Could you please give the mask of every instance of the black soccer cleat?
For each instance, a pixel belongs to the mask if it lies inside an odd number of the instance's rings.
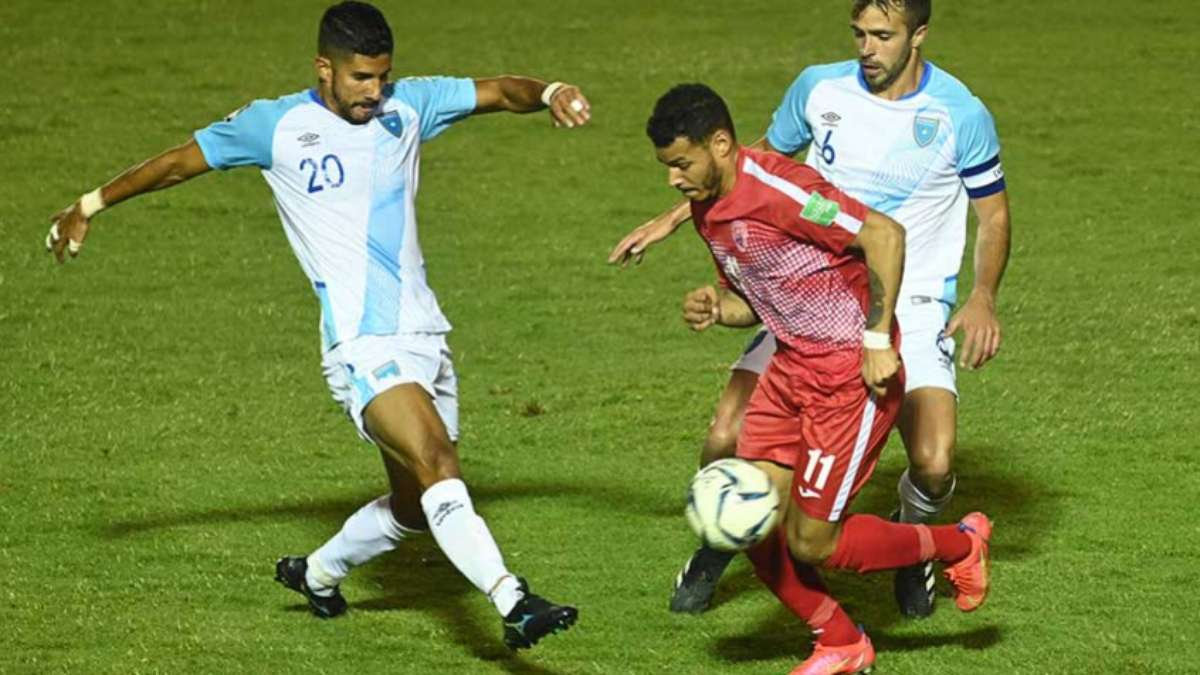
[[[731,552],[723,552],[702,546],[691,557],[677,576],[669,610],[678,613],[690,613],[697,614],[705,612],[709,607],[719,579],[735,554]]]
[[[894,579],[894,593],[901,615],[910,618],[928,618],[934,611],[936,577],[933,562],[925,562],[913,566],[897,569]],[[899,510],[891,514],[891,520],[899,522]]]
[[[894,593],[901,614],[910,618],[925,618],[931,616],[934,610],[935,590],[935,580],[934,567],[932,562],[926,562],[914,566],[897,569],[894,580]]]
[[[327,596],[318,595],[311,590],[306,581],[307,562],[305,557],[285,557],[277,560],[275,580],[284,586],[305,596],[310,610],[318,618],[327,619],[336,617],[344,613],[347,609],[347,603],[337,587],[334,587],[331,595]]]
[[[517,578],[524,596],[503,619],[503,639],[506,646],[513,650],[530,648],[546,635],[569,629],[577,620],[578,612],[574,607],[553,604],[540,596],[530,593],[527,582],[523,579]]]

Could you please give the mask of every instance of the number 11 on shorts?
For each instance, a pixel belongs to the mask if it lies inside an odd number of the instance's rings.
[[[815,491],[800,488],[800,496],[806,498],[818,497],[820,492],[825,487],[831,472],[835,457],[831,454],[825,454],[819,449],[809,449],[808,454],[808,460],[803,476],[803,482],[814,487]]]

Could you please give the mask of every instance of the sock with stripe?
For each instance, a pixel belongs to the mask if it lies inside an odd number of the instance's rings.
[[[933,526],[894,523],[876,516],[864,514],[854,514],[844,520],[835,552],[824,562],[825,567],[833,569],[846,569],[864,573],[907,567],[931,560],[953,563],[965,558],[970,553],[971,539],[955,525]]]
[[[782,603],[809,625],[819,643],[828,646],[838,646],[852,644],[860,639],[861,633],[835,599],[830,595],[817,570],[809,565],[794,561],[788,550],[785,536],[781,529],[747,553],[753,564],[756,574],[771,590]]]

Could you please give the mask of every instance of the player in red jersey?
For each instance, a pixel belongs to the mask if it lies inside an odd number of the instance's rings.
[[[898,223],[840,192],[814,169],[780,155],[740,147],[725,102],[707,86],[678,85],[659,100],[646,127],[660,161],[668,167],[669,183],[689,199],[695,227],[710,249],[718,271],[719,285],[695,289],[684,298],[684,320],[697,332],[714,325],[747,326],[763,322],[780,344],[751,398],[737,444],[737,456],[754,462],[770,475],[785,504],[779,531],[748,552],[758,576],[816,634],[815,652],[792,673],[806,675],[865,672],[875,661],[873,646],[830,595],[816,568],[849,569],[863,573],[904,567],[931,560],[944,563],[960,609],[970,612],[984,601],[988,588],[988,544],[992,526],[984,514],[972,513],[954,526],[896,524],[869,514],[846,514],[846,509],[871,474],[903,400],[903,373],[893,340],[897,334],[893,314],[903,266],[905,232]]]

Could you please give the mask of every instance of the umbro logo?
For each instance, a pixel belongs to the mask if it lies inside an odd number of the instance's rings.
[[[448,516],[464,507],[464,504],[458,501],[447,501],[439,504],[432,518],[428,519],[432,524],[440,526]]]
[[[310,147],[318,144],[320,137],[318,134],[311,132],[307,132],[297,138],[297,139],[302,145],[302,147]]]
[[[811,499],[820,497],[820,492],[812,490],[802,487],[798,487],[798,492],[799,496],[804,499]]]
[[[831,111],[822,115],[820,119],[823,119],[827,125],[831,126],[835,126],[843,118],[835,112]]]

